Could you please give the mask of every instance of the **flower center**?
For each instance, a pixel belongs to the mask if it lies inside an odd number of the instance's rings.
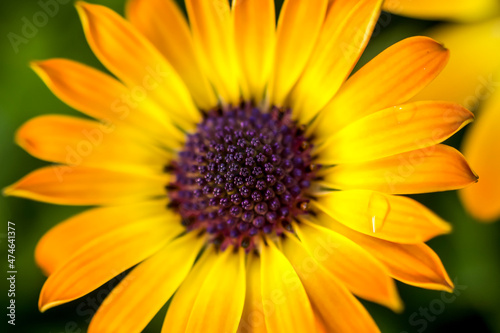
[[[274,108],[268,114],[249,106],[234,109],[226,112],[214,111],[208,113],[203,121],[198,125],[197,132],[188,136],[185,146],[170,167],[175,175],[175,180],[168,187],[171,200],[170,206],[178,210],[183,219],[183,223],[188,230],[205,229],[211,236],[211,240],[223,249],[230,245],[241,246],[250,250],[255,244],[256,237],[262,234],[282,234],[284,229],[291,230],[291,222],[294,216],[307,213],[308,203],[307,191],[314,177],[316,167],[312,163],[310,143],[304,135],[304,127],[299,127],[292,121],[290,110],[284,111]]]

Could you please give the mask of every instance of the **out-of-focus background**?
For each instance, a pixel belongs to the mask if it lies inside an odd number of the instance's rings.
[[[383,332],[500,332],[500,223],[481,224],[469,216],[462,207],[456,191],[413,196],[454,225],[454,233],[431,240],[428,244],[438,253],[456,286],[455,295],[434,291],[424,290],[398,283],[398,287],[405,304],[404,313],[396,314],[382,307],[364,302]],[[49,113],[79,115],[53,96],[28,65],[30,61],[59,57],[74,59],[104,70],[87,45],[72,1],[66,0],[0,1],[0,188],[7,186],[36,168],[46,164],[30,156],[14,143],[14,133],[19,126],[32,117]],[[72,333],[85,332],[92,315],[109,291],[109,283],[86,297],[40,314],[37,308],[38,296],[45,278],[34,262],[34,250],[38,240],[50,227],[84,209],[39,203],[17,198],[0,197],[0,241],[2,268],[1,303],[2,332],[33,332]],[[406,37],[420,34],[442,22],[414,20],[383,12],[370,43],[357,68],[388,46]],[[16,326],[7,325],[7,230],[7,221],[14,221],[16,229]],[[92,2],[105,4],[123,15],[124,0],[93,0]],[[145,332],[159,332],[166,309],[166,306],[147,328]],[[459,149],[466,128],[446,143]],[[58,4],[48,9],[43,4]]]

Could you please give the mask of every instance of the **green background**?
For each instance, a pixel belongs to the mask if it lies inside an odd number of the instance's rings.
[[[449,332],[453,331],[488,332],[500,332],[500,241],[500,224],[482,224],[475,221],[464,212],[455,192],[414,196],[455,226],[452,234],[434,239],[428,243],[440,256],[451,277],[459,287],[460,294],[450,303],[441,302],[442,292],[424,290],[398,283],[398,287],[405,304],[405,311],[399,315],[379,306],[364,302],[383,332]],[[87,45],[72,1],[59,5],[58,12],[24,44],[20,44],[17,53],[7,37],[10,32],[21,35],[24,17],[31,21],[34,15],[42,9],[36,1],[0,1],[0,156],[1,160],[0,187],[5,187],[36,168],[46,164],[30,156],[15,144],[13,139],[16,128],[32,117],[48,113],[79,115],[54,97],[29,67],[29,61],[60,57],[74,59],[104,70]],[[38,296],[45,278],[34,262],[34,249],[38,239],[51,227],[83,209],[45,204],[17,198],[7,198],[0,196],[0,244],[3,275],[7,275],[7,220],[16,223],[16,266],[18,272],[16,289],[16,328],[7,325],[7,317],[2,313],[2,327],[8,332],[85,332],[91,317],[100,302],[110,289],[105,286],[83,298],[40,314],[37,309]],[[437,22],[425,22],[384,14],[379,21],[380,33],[373,37],[359,64],[364,63],[386,47],[408,36],[416,35]],[[166,309],[166,306],[147,328],[146,332],[159,332]],[[123,15],[124,0],[94,1],[108,5]],[[5,314],[8,303],[6,279],[2,278],[2,310]],[[418,312],[430,308],[439,313],[426,318]],[[462,132],[451,139],[449,144],[459,148]]]

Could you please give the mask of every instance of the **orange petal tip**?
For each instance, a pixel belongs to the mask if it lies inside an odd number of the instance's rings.
[[[46,284],[42,287],[42,289],[40,293],[38,304],[38,308],[41,313],[43,313],[52,308],[62,304],[67,303],[67,301],[55,300],[50,300],[48,296],[45,288]]]
[[[43,313],[52,308],[60,304],[65,303],[63,302],[55,302],[45,303],[45,304],[41,302],[41,298],[40,301],[38,305],[38,308],[41,313]]]
[[[12,196],[15,192],[15,188],[14,186],[15,184],[8,186],[3,189],[2,191],[2,195],[5,196]]]
[[[397,314],[401,314],[404,310],[404,304],[402,300],[399,296],[400,295],[395,295],[391,301],[391,303],[386,305],[388,306],[387,307]]]

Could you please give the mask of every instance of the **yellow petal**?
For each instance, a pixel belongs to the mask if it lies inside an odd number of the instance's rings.
[[[451,231],[451,226],[429,210],[424,206],[412,199],[405,197],[389,195],[378,192],[366,190],[351,190],[332,192],[321,196],[314,204],[331,217],[350,228],[367,235],[390,241],[402,243],[417,243],[424,242],[434,237]]]
[[[384,5],[384,10],[400,15],[421,19],[436,20],[473,21],[483,19],[487,17],[491,17],[500,12],[500,3],[496,0],[442,0],[438,1],[428,0],[385,0]]]
[[[154,173],[159,174],[171,158],[171,154],[164,150],[159,149],[145,138],[135,136],[132,132],[126,130],[122,127],[107,126],[99,122],[61,115],[45,115],[31,119],[16,132],[16,142],[30,154],[43,160],[75,166],[84,166],[148,174]]]
[[[167,200],[159,200],[143,203],[113,207],[106,207],[91,209],[70,218],[63,222],[58,224],[46,233],[40,240],[37,245],[35,252],[35,258],[37,263],[47,275],[51,274],[58,268],[69,260],[76,252],[96,238],[119,228],[124,225],[132,224],[135,222],[153,217],[162,216],[171,223],[180,225],[180,217],[174,214],[166,209]]]
[[[219,253],[211,271],[207,276],[200,290],[198,297],[190,310],[191,314],[187,326],[186,332],[236,332],[242,313],[244,305],[246,288],[245,263],[245,257],[244,250],[240,247],[238,251],[231,248],[226,249],[223,253]]]
[[[239,65],[237,60],[236,49],[234,39],[234,29],[229,2],[224,0],[215,0],[211,1],[201,0],[186,0],[185,2],[189,18],[194,41],[200,59],[204,60],[204,70],[214,86],[224,103],[235,105],[239,105],[240,101],[240,81],[241,74]]]
[[[329,9],[317,43],[305,68],[303,73],[292,92],[290,97],[293,110],[299,117],[299,122],[308,123],[333,97],[352,70],[367,44],[380,12],[382,0],[366,0],[360,1],[342,0],[333,2]]]
[[[328,138],[330,134],[344,127],[354,121],[372,113],[388,107],[404,103],[416,94],[439,74],[448,61],[449,53],[442,45],[427,37],[412,37],[395,44],[384,51],[355,73],[341,88],[337,94],[320,113],[309,129],[309,133],[314,133],[320,140]]]
[[[70,106],[88,115],[111,125],[123,126],[137,128],[148,135],[153,136],[165,146],[175,148],[175,140],[183,140],[183,133],[177,129],[166,115],[165,111],[155,105],[148,99],[144,99],[133,90],[126,87],[112,77],[92,68],[76,62],[64,59],[53,59],[49,60],[31,63],[32,69],[37,73],[52,92],[60,99]],[[167,139],[165,133],[172,137]]]
[[[388,108],[365,117],[349,125],[340,131],[334,134],[323,144],[318,147],[316,151],[318,155],[317,162],[324,164],[334,164],[367,161],[382,158],[401,153],[433,146],[447,139],[466,125],[473,121],[474,115],[469,111],[457,104],[445,102],[436,102],[417,102]]]
[[[299,276],[312,303],[316,311],[321,317],[327,332],[380,332],[377,326],[369,314],[364,307],[339,280],[318,263],[316,258],[308,253],[300,242],[293,236],[289,236],[283,243],[283,251]]]
[[[328,0],[315,0],[313,3],[299,0],[285,0],[282,7],[278,23],[276,41],[276,50],[273,68],[274,70],[269,87],[269,92],[271,104],[278,106],[283,106],[284,102],[293,86],[296,82],[301,74],[311,54],[324,21],[327,7]]]
[[[234,0],[232,9],[234,14],[235,36],[236,49],[242,69],[242,73],[248,83],[251,96],[258,104],[264,96],[264,90],[269,80],[272,68],[274,58],[275,36],[275,6],[273,0]]]
[[[320,214],[317,219],[320,224],[332,230],[341,234],[355,242],[366,250],[387,267],[391,276],[396,279],[405,283],[419,287],[429,289],[442,290],[450,292],[453,288],[453,284],[437,254],[424,243],[408,244],[402,244],[383,240],[359,233],[337,222],[324,214]]]
[[[54,165],[49,167],[45,167],[32,172],[14,184],[4,189],[4,194],[45,202],[64,205],[111,205],[144,201],[149,198],[165,196],[166,192],[164,186],[168,184],[168,176],[153,176],[149,177],[127,173],[82,167],[75,167],[60,165]]]
[[[500,93],[497,91],[480,112],[478,120],[466,135],[463,145],[463,151],[468,160],[480,176],[480,182],[461,191],[461,198],[466,209],[477,219],[488,222],[497,220],[500,216],[500,145],[498,144],[500,141]]]
[[[110,9],[100,5],[89,4],[79,1],[76,5],[81,19],[86,37],[91,48],[98,58],[108,69],[129,86],[133,90],[140,90],[143,95],[156,101],[165,109],[165,117],[170,117],[176,122],[187,129],[193,128],[193,124],[201,120],[201,114],[196,108],[188,90],[179,76],[172,67],[155,47],[128,22]]]
[[[246,282],[246,291],[244,308],[237,332],[240,333],[265,333],[267,332],[263,307],[264,307],[261,290],[261,261],[259,256],[250,253],[247,257]]]
[[[218,102],[213,90],[208,80],[202,70],[201,64],[197,56],[189,27],[185,18],[179,8],[173,0],[155,0],[151,1],[137,0],[130,0],[127,5],[126,12],[128,18],[131,22],[143,35],[149,39],[169,62],[185,82],[198,106],[206,110],[214,108]]]
[[[99,236],[75,253],[68,261],[49,276],[42,289],[39,301],[39,308],[42,312],[55,306],[65,303],[83,296],[94,290],[112,278],[150,256],[159,250],[171,239],[175,237],[182,228],[179,224],[164,220],[167,215],[144,220],[139,220],[134,223],[126,224],[109,232]]]
[[[215,251],[212,246],[211,246],[206,249],[176,293],[175,294],[169,307],[167,313],[165,320],[163,324],[162,332],[175,333],[182,333],[186,332],[187,325],[189,320],[192,308],[207,276],[211,271],[219,255]]]
[[[321,267],[334,276],[352,292],[360,297],[386,306],[396,311],[400,310],[402,306],[394,282],[390,277],[386,268],[368,252],[358,245],[342,235],[311,223],[306,220],[299,226],[294,226],[303,246],[309,254]]]
[[[477,182],[477,177],[461,153],[451,147],[439,144],[437,145],[372,161],[339,165],[325,171],[323,178],[319,183],[329,188],[345,190],[354,189],[365,189],[394,194],[410,194],[443,191],[458,189]]]
[[[170,298],[189,273],[195,260],[205,241],[204,237],[198,237],[197,232],[191,232],[168,244],[155,254],[140,264],[125,277],[104,301],[91,321],[88,332],[142,332],[149,322]]]
[[[266,323],[267,332],[310,332],[315,325],[315,317],[305,290],[297,274],[290,263],[270,240],[267,245],[263,244],[260,249],[261,259],[261,284],[262,302],[266,305],[263,309]]]
[[[473,24],[453,24],[439,25],[424,33],[443,43],[451,51],[451,57],[449,63],[440,75],[417,95],[414,100],[447,100],[459,103],[472,110],[476,109],[478,105],[488,99],[499,86],[499,79],[495,74],[499,75],[500,65],[498,58],[500,51],[500,35],[499,31],[500,18]]]

